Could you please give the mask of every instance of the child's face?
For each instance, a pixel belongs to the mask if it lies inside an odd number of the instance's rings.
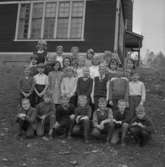
[[[83,57],[79,57],[79,63],[78,61],[79,66],[84,66],[85,64],[85,58]]]
[[[116,70],[117,69],[117,65],[115,63],[111,63],[110,66],[111,71],[112,70]]]
[[[79,49],[77,47],[73,47],[71,50],[73,56],[77,56],[79,52]]]
[[[81,98],[79,98],[79,105],[82,107],[86,106],[87,102],[87,98],[85,97]]]
[[[29,76],[30,74],[30,70],[25,70],[24,73],[25,76]]]
[[[73,77],[73,71],[70,70],[66,72],[67,76],[69,77]]]
[[[39,73],[43,73],[44,72],[44,68],[38,67],[37,70]]]
[[[134,80],[135,82],[139,80],[139,75],[138,74],[134,74],[134,76],[133,74],[131,78],[133,82]]]
[[[55,59],[55,56],[54,55],[50,55],[49,57],[48,55],[48,63],[54,63]]]
[[[101,66],[100,65],[99,70],[100,75],[104,75],[106,72],[105,66]]]
[[[61,48],[57,48],[56,54],[57,52],[58,55],[62,55],[63,53],[63,49]]]
[[[106,108],[107,104],[106,102],[99,102],[98,107],[103,110],[104,109]]]
[[[137,112],[136,114],[138,119],[143,119],[145,115],[145,112]]]
[[[32,65],[36,65],[37,63],[37,61],[34,57],[31,61]]]
[[[54,70],[57,71],[59,70],[60,66],[59,62],[58,64],[57,62],[54,66]]]
[[[133,69],[134,64],[133,63],[131,60],[128,60],[127,63],[127,68],[129,69]]]
[[[29,109],[31,105],[30,106],[30,101],[28,100],[23,100],[22,103],[22,107],[24,110],[28,110]]]
[[[64,58],[64,67],[67,67],[71,65],[70,61],[67,57],[65,60]]]
[[[93,65],[99,65],[99,58],[95,57],[93,57],[92,62]]]
[[[51,102],[51,98],[47,96],[44,96],[44,102],[46,103],[50,103]]]
[[[91,60],[93,58],[93,54],[92,53],[88,51],[87,54],[87,58]]]
[[[122,101],[124,102],[119,102],[118,104],[118,108],[121,113],[123,113],[125,110],[126,106],[126,102]]]

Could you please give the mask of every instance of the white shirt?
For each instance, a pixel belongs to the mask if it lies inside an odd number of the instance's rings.
[[[98,76],[99,76],[99,66],[92,66],[88,69],[90,70],[90,75],[92,79],[93,79]]]
[[[57,54],[56,59],[56,61],[59,61],[61,65],[62,68],[63,66],[63,57],[62,56],[58,56]]]
[[[48,76],[43,73],[44,74],[38,74],[34,76],[34,80],[36,84],[41,85],[48,85]]]
[[[83,77],[83,69],[84,67],[81,68],[80,66],[78,69],[77,67],[76,73],[77,71],[77,76],[78,78]]]
[[[133,82],[135,81],[130,81],[129,84],[129,95],[132,96],[141,96],[142,102],[145,102],[146,97],[146,93],[145,86],[143,82],[139,81]]]

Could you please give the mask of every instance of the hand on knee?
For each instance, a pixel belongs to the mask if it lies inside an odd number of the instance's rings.
[[[96,137],[100,136],[100,131],[96,128],[95,127],[92,131],[92,136]]]

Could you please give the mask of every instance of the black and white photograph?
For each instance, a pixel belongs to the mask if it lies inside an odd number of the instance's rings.
[[[0,100],[0,167],[165,167],[165,0],[0,0]]]

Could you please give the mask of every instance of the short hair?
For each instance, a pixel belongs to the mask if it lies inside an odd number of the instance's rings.
[[[107,103],[107,102],[106,98],[102,97],[100,99],[99,97],[98,103]]]
[[[56,50],[61,49],[63,50],[63,46],[61,45],[60,45],[56,47]]]
[[[77,46],[73,46],[71,49],[71,53],[73,50],[73,49],[77,49],[79,52],[79,47]]]
[[[24,101],[28,101],[31,105],[30,100],[31,99],[26,98],[22,98],[21,101],[21,105]]]
[[[145,112],[145,110],[144,106],[140,105],[137,107],[136,107],[135,111],[136,109],[136,113],[140,113]]]
[[[79,95],[78,97],[78,101],[81,99],[86,99],[87,101],[87,96],[85,95]]]
[[[87,50],[87,53],[91,53],[93,56],[95,53],[94,49],[91,48]]]

